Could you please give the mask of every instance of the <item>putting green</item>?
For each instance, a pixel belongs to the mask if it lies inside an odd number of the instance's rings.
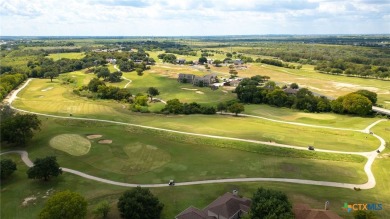
[[[74,156],[81,156],[87,154],[89,151],[91,146],[91,142],[87,139],[77,134],[62,134],[54,137],[50,140],[50,146],[58,150],[60,150]]]

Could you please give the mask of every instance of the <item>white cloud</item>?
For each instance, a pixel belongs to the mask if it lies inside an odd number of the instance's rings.
[[[10,1],[0,0],[1,35],[8,35],[209,35],[232,34],[258,34],[281,33],[306,34],[313,33],[346,33],[347,30],[354,33],[378,33],[389,32],[388,23],[388,12],[390,8],[388,1],[351,0],[283,0],[277,1],[265,0],[261,1],[255,0],[238,1],[234,0],[99,0],[16,0]],[[362,27],[357,24],[364,23],[369,25]]]

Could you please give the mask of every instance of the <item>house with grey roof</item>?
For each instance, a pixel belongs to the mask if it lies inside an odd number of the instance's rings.
[[[234,194],[228,192],[221,196],[215,200],[202,210],[196,208],[192,206],[186,209],[175,217],[175,219],[238,219],[249,212],[250,207],[251,203],[251,200],[247,198],[242,198],[238,196],[236,192],[233,192]]]
[[[207,87],[211,86],[211,85],[217,81],[217,75],[215,74],[210,74],[203,76],[196,76],[192,74],[186,74],[180,73],[177,80],[182,83],[190,83],[196,86]]]

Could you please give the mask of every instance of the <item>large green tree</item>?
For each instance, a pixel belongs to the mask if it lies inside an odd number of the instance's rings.
[[[342,105],[343,103],[343,109],[349,113],[351,114],[355,114],[360,116],[364,116],[369,114],[372,110],[372,102],[366,97],[359,94],[353,93],[352,93],[345,96]]]
[[[353,93],[359,94],[366,97],[371,101],[373,105],[375,105],[377,101],[377,94],[374,92],[373,92],[366,90],[359,90]]]
[[[37,116],[32,114],[16,114],[5,119],[1,121],[1,133],[0,137],[1,141],[6,141],[10,143],[13,143],[17,145],[25,145],[25,143],[33,137],[33,130],[39,130],[41,123]]]
[[[48,71],[50,72],[46,72],[44,75],[45,78],[50,78],[51,82],[52,82],[53,78],[57,77],[59,74],[55,71]]]
[[[244,105],[240,103],[235,103],[231,105],[228,108],[229,112],[234,113],[235,113],[236,117],[238,114],[239,113],[240,113],[244,111],[245,109],[244,110]]]
[[[88,204],[84,197],[77,193],[69,191],[63,191],[54,194],[53,196],[48,199],[39,215],[39,219],[81,219],[86,217],[87,213],[87,206]]]
[[[17,168],[16,169],[16,164],[10,159],[2,159],[0,163],[1,179],[5,179],[9,177]]]
[[[291,219],[295,218],[292,212],[292,206],[288,199],[288,197],[283,193],[279,191],[268,189],[263,188],[259,188],[254,194],[252,200],[251,208],[249,213],[251,219],[271,219],[276,218]]]
[[[52,156],[48,156],[44,158],[38,158],[34,161],[34,165],[28,169],[27,174],[29,179],[41,179],[45,181],[47,181],[53,176],[58,177],[61,173],[62,175],[62,170],[56,160],[56,157]]]
[[[157,88],[153,87],[149,87],[147,91],[148,95],[151,99],[152,102],[153,97],[159,95],[160,93]]]
[[[161,218],[161,213],[164,205],[146,188],[137,187],[131,190],[125,191],[119,199],[118,204],[118,208],[120,212],[122,218],[129,219],[157,219]]]

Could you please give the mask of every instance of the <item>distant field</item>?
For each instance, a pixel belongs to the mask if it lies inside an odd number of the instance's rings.
[[[49,54],[48,58],[52,58],[55,62],[56,61],[63,58],[72,59],[80,59],[86,56],[85,55],[84,53],[51,53],[53,54]]]

